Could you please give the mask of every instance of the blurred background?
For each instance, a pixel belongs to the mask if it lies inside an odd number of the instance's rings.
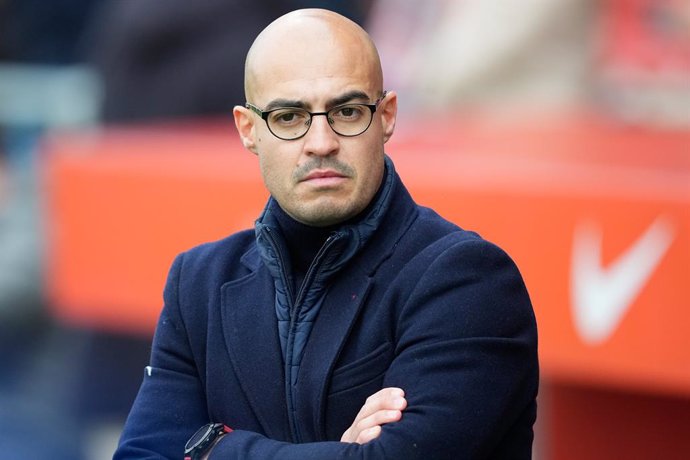
[[[243,59],[255,35],[277,16],[299,7],[325,7],[349,16],[372,34],[382,55],[386,88],[398,91],[401,112],[397,132],[386,148],[416,200],[504,247],[522,268],[539,322],[542,375],[534,459],[690,458],[690,0],[362,0],[358,1],[238,0],[0,0],[0,393],[0,449],[18,459],[109,459],[146,367],[167,269],[175,254],[191,246],[252,225],[266,198],[253,156],[244,153],[232,125],[231,107],[243,103]]]

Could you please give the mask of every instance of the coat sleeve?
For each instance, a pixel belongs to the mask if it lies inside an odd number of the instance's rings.
[[[200,427],[208,422],[207,407],[202,386],[189,344],[185,327],[179,309],[177,293],[183,254],[174,261],[170,271],[164,292],[164,305],[154,336],[150,364],[145,370],[142,384],[126,422],[118,447],[114,455],[113,460],[136,459],[177,459],[182,458],[186,441]]]
[[[384,387],[397,386],[405,389],[408,406],[399,422],[384,425],[380,438],[363,445],[332,442],[291,444],[268,439],[256,433],[236,431],[224,437],[212,452],[211,460],[234,459],[437,459],[471,459],[494,458],[531,459],[532,428],[536,415],[536,396],[538,383],[537,334],[535,320],[529,297],[517,268],[504,252],[488,242],[478,239],[459,242],[421,262],[426,268],[423,274],[401,274],[401,280],[410,287],[400,296],[396,337],[396,355],[385,377]]]

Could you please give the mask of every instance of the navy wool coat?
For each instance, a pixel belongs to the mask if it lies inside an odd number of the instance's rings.
[[[304,348],[294,384],[290,416],[286,399],[285,370],[276,317],[274,280],[260,257],[254,232],[244,231],[214,243],[204,244],[178,256],[172,265],[164,293],[164,305],[154,338],[151,361],[125,427],[115,459],[180,459],[187,439],[206,422],[222,422],[235,429],[216,445],[210,459],[428,459],[530,459],[538,382],[537,337],[535,319],[526,288],[514,263],[499,247],[441,218],[433,211],[415,204],[387,159],[391,196],[383,218],[365,246],[341,269],[326,292]],[[400,421],[384,425],[380,437],[363,445],[338,442],[368,396],[387,386],[404,388],[408,405]]]

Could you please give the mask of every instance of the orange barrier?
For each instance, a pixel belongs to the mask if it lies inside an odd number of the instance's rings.
[[[465,122],[425,126],[403,121],[388,149],[413,196],[466,228],[475,229],[507,249],[521,267],[531,293],[540,325],[541,355],[545,373],[579,380],[624,382],[690,394],[690,274],[690,137],[685,132],[660,132],[609,125],[594,121],[506,126]],[[242,149],[230,123],[162,126],[64,135],[49,141],[46,170],[50,241],[48,288],[57,314],[80,324],[150,333],[160,310],[162,285],[174,254],[191,246],[251,226],[266,200],[255,157]],[[626,310],[605,335],[589,341],[574,321],[576,281],[573,253],[578,250],[590,253],[587,268],[600,270],[587,280],[593,302],[617,288],[632,291],[624,306]],[[622,264],[649,265],[649,261],[626,262],[621,258],[645,242],[640,239],[652,232],[664,242],[648,256],[656,258],[649,274],[632,286],[618,286],[612,277]],[[601,245],[601,261],[595,251]]]
[[[506,125],[453,118],[442,124],[436,115],[433,123],[402,118],[387,150],[415,199],[466,228],[474,229],[505,248],[520,266],[532,296],[540,331],[540,358],[544,377],[555,381],[600,385],[689,397],[690,382],[690,133],[626,127],[595,119],[545,120]],[[165,125],[56,136],[45,145],[48,152],[45,172],[49,238],[47,282],[55,314],[67,321],[93,327],[151,333],[161,306],[161,293],[167,270],[175,254],[191,246],[251,226],[268,198],[260,179],[256,157],[243,150],[229,121],[222,123]]]
[[[220,238],[231,232],[250,226],[267,198],[253,156],[242,150],[232,127],[209,128],[195,125],[184,127],[113,130],[62,136],[49,142],[46,166],[47,227],[49,242],[47,281],[49,296],[58,315],[77,324],[149,334],[153,330],[161,305],[161,294],[168,268],[175,254],[201,242]]]

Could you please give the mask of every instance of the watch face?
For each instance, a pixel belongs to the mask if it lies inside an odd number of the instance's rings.
[[[191,450],[198,446],[201,443],[205,441],[208,436],[214,428],[215,424],[210,423],[204,426],[199,429],[187,442],[185,449],[187,451]]]

